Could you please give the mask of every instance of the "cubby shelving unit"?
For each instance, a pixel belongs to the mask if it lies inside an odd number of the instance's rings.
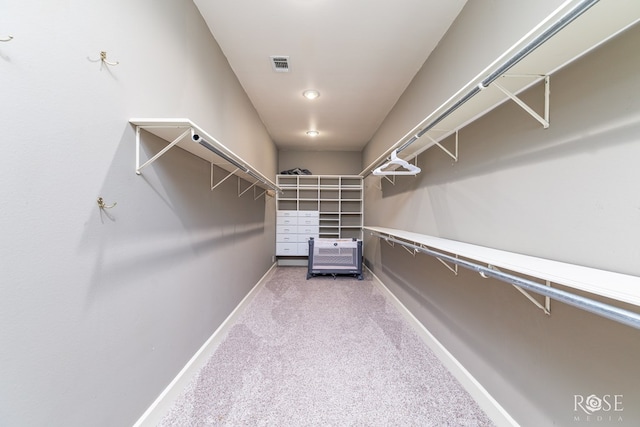
[[[363,214],[363,180],[361,176],[329,175],[277,175],[276,182],[281,191],[276,197],[277,205],[277,213],[276,256],[308,256],[308,238],[362,238]]]

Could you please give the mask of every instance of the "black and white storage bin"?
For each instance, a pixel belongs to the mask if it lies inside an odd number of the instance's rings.
[[[359,280],[363,280],[362,267],[362,240],[354,239],[340,239],[310,238],[309,243],[308,268],[307,279],[317,275],[355,275]]]

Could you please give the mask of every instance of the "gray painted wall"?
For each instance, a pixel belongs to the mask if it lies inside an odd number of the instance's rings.
[[[153,1],[101,0],[89,2],[3,1],[0,28],[16,38],[0,45],[0,69],[3,111],[0,117],[0,198],[3,203],[0,230],[0,424],[10,426],[131,426],[269,268],[274,250],[274,201],[270,198],[237,197],[237,181],[229,180],[213,192],[209,191],[210,165],[180,149],[172,149],[138,177],[135,173],[135,129],[127,122],[130,117],[189,117],[270,178],[275,178],[277,153],[262,124],[194,5],[187,1]],[[167,145],[146,133],[141,144],[146,157]],[[106,67],[95,61],[103,49],[118,66]],[[95,203],[98,196],[118,206],[102,213]]]
[[[362,166],[361,161],[362,157],[361,152],[344,152],[322,151],[296,151],[280,150],[278,154],[278,171],[290,170],[297,167],[310,170],[314,175],[358,175],[362,170]]]
[[[640,195],[638,191],[640,147],[640,58],[636,53],[640,40],[640,25],[630,30],[551,77],[551,126],[547,130],[514,103],[507,103],[460,131],[460,160],[456,163],[435,147],[418,158],[423,171],[418,177],[399,177],[394,187],[383,180],[382,192],[376,188],[379,178],[366,178],[365,223],[403,229],[566,262],[640,276]],[[366,263],[508,411],[524,426],[561,425],[583,425],[589,422],[584,412],[574,412],[574,395],[622,395],[623,412],[611,413],[614,421],[605,425],[637,425],[640,421],[640,367],[640,331],[552,301],[551,316],[546,316],[510,286],[462,269],[455,277],[436,260],[421,254],[413,257],[400,247],[393,248],[369,237],[365,242]],[[542,87],[533,87],[521,97],[538,111],[542,111]],[[397,131],[395,115],[386,124]]]
[[[458,17],[407,88],[372,139],[363,150],[363,167],[370,165],[386,150],[476,76],[540,22],[558,8],[565,1],[557,0],[523,1],[503,0],[476,0],[467,2]]]

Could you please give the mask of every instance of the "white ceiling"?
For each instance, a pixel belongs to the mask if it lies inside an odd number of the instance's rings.
[[[279,149],[306,150],[360,151],[371,138],[383,120],[461,10],[467,0],[193,0],[197,6],[274,141]],[[273,55],[289,56],[289,73],[274,72],[269,57]],[[301,94],[308,89],[318,90],[321,96],[313,101],[306,100]],[[318,130],[320,135],[312,138],[306,135],[306,130]]]

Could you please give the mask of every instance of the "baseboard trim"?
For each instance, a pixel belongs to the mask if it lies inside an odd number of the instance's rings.
[[[301,258],[297,257],[299,258],[278,258],[278,266],[302,266],[306,267],[308,264],[308,260],[305,256],[305,258]]]
[[[386,295],[392,303],[417,332],[426,345],[431,349],[444,365],[456,378],[497,426],[520,426],[509,414],[472,375],[403,304],[384,284],[368,267],[367,269],[374,279],[374,284]]]
[[[278,264],[274,263],[258,282],[195,354],[152,404],[138,420],[133,427],[139,427],[156,426],[162,419],[173,403],[193,378],[206,363],[218,346],[222,341],[231,327],[258,292],[264,285],[268,276]]]

